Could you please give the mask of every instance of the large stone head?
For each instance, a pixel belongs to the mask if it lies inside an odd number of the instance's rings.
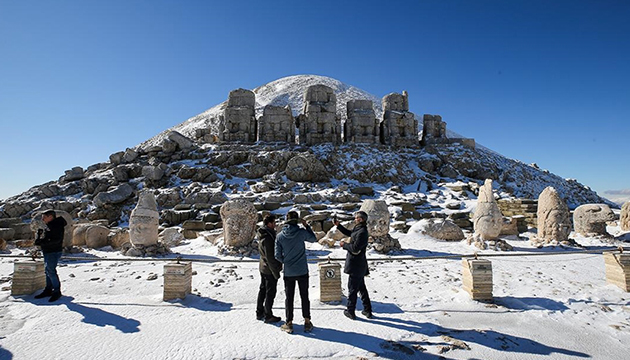
[[[374,237],[379,237],[387,235],[389,231],[390,214],[387,205],[384,201],[365,200],[359,210],[366,213],[368,218],[367,223],[369,234]]]
[[[256,229],[257,213],[255,207],[251,202],[244,200],[228,200],[220,207],[220,213],[223,224],[223,234],[225,244],[229,246],[243,246],[252,242],[256,234]]]

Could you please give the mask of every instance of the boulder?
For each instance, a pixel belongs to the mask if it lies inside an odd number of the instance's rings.
[[[178,245],[185,239],[183,234],[178,228],[174,227],[164,229],[159,236],[161,242],[168,247],[173,247]]]
[[[576,208],[573,215],[574,231],[584,236],[610,236],[606,230],[606,222],[615,220],[615,215],[608,205],[604,204],[585,204]]]
[[[105,192],[101,192],[96,195],[93,200],[95,205],[98,207],[101,207],[110,204],[116,204],[121,203],[132,197],[134,190],[132,186],[127,183],[124,183],[111,190]]]
[[[83,168],[78,166],[68,170],[66,170],[63,179],[64,182],[69,182],[77,180],[83,179],[85,175]]]
[[[86,245],[86,237],[88,228],[94,225],[95,224],[89,223],[81,223],[83,224],[78,224],[74,226],[74,228],[72,238],[72,245],[77,246],[81,246]]]
[[[242,246],[250,244],[253,240],[256,234],[257,211],[251,202],[244,200],[231,200],[224,203],[220,209],[220,215],[223,222],[223,233],[224,241],[227,246]]]
[[[5,240],[12,240],[14,239],[15,231],[13,228],[0,228],[0,239]]]
[[[85,243],[88,248],[96,249],[101,248],[108,245],[108,235],[110,231],[107,227],[100,225],[92,225],[87,227],[85,234]]]
[[[108,242],[114,249],[118,249],[122,248],[124,244],[130,243],[129,229],[124,228],[113,228],[108,235]]]
[[[465,238],[464,234],[460,227],[453,222],[447,219],[427,219],[420,221],[421,227],[421,232],[426,235],[430,236],[437,239],[449,241],[459,241]]]
[[[328,180],[330,176],[321,161],[312,154],[306,153],[295,156],[288,161],[285,171],[288,178],[293,181],[300,182],[324,182]]]
[[[559,242],[567,241],[572,228],[570,214],[568,207],[564,201],[560,197],[557,191],[552,187],[548,187],[543,190],[538,199],[537,218],[537,233],[536,237],[538,242],[549,243],[554,241]]]
[[[170,140],[176,143],[181,150],[186,150],[192,147],[193,147],[193,141],[188,138],[180,133],[176,131],[170,131],[167,135],[166,137]]]
[[[7,245],[7,241],[1,238],[0,239],[0,251],[2,251],[6,250]]]
[[[158,181],[162,179],[165,174],[165,171],[167,167],[165,164],[162,163],[156,166],[149,165],[145,166],[142,167],[142,175],[148,180],[154,181]]]
[[[138,156],[138,153],[133,149],[127,148],[122,156],[122,162],[126,163],[130,163],[134,161]]]
[[[630,231],[630,201],[624,203],[621,209],[620,218],[620,229],[623,231]]]

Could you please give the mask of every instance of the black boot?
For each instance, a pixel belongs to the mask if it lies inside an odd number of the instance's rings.
[[[52,302],[57,301],[61,296],[61,292],[59,291],[54,291],[51,296],[49,300],[47,301]]]
[[[34,297],[36,299],[41,299],[46,297],[50,297],[53,293],[52,289],[49,288],[45,288],[42,292]]]

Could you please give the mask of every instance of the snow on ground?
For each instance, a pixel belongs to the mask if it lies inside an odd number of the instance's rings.
[[[133,262],[112,251],[86,250],[85,261],[64,261],[59,269],[64,297],[54,304],[28,296],[11,296],[9,287],[14,258],[1,258],[0,325],[0,359],[260,359],[264,358],[301,359],[331,358],[342,359],[384,358],[389,359],[436,358],[459,359],[569,359],[582,358],[605,359],[628,359],[627,345],[630,341],[630,294],[606,283],[602,255],[571,252],[576,249],[533,249],[527,240],[514,237],[509,241],[517,251],[504,254],[564,251],[564,255],[515,257],[487,257],[493,263],[494,303],[474,302],[462,288],[460,259],[372,261],[367,282],[376,318],[369,320],[359,315],[355,322],[342,316],[344,304],[319,303],[319,279],[316,262],[310,264],[310,297],[314,332],[303,333],[299,299],[296,293],[295,334],[282,333],[278,324],[265,324],[255,319],[255,305],[259,281],[258,264],[253,259],[243,262],[193,262],[193,293],[182,300],[162,302],[163,259]],[[474,253],[476,249],[463,242],[440,242],[414,232],[407,234],[395,233],[405,251],[397,256],[418,257]],[[174,248],[175,253],[201,260],[236,260],[217,255],[217,250],[201,237]],[[309,258],[341,258],[346,255],[342,249],[327,249],[318,244],[309,244]],[[281,280],[273,311],[284,319],[284,292]],[[594,250],[611,247],[608,243],[577,237],[578,242]],[[89,256],[115,260],[91,261]],[[370,258],[385,258],[372,251]],[[346,293],[347,279],[344,275],[342,285]],[[158,275],[157,280],[148,280],[153,273]],[[489,250],[479,254],[499,254]]]

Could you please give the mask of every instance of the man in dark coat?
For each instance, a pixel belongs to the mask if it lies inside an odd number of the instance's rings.
[[[274,323],[280,321],[281,318],[273,315],[272,309],[277,290],[277,282],[280,277],[280,272],[282,269],[282,264],[274,258],[274,249],[276,237],[276,217],[273,215],[267,215],[263,220],[263,226],[258,229],[259,239],[258,247],[260,255],[259,268],[261,276],[261,281],[257,301],[256,316],[258,320],[263,320],[267,323]]]
[[[334,225],[345,235],[351,237],[350,242],[346,243],[342,240],[339,245],[347,251],[344,272],[349,275],[348,284],[348,293],[347,309],[343,311],[345,316],[351,319],[356,319],[355,311],[357,299],[357,295],[359,294],[364,308],[362,314],[368,318],[373,318],[371,303],[365,283],[365,276],[369,274],[366,253],[368,241],[367,214],[363,211],[359,211],[354,214],[355,220],[355,225],[352,231],[348,230],[335,219],[333,221]]]
[[[63,217],[57,217],[54,210],[49,210],[43,213],[42,218],[47,227],[43,232],[43,237],[41,237],[42,231],[38,231],[38,237],[35,244],[41,246],[45,264],[46,286],[42,293],[34,297],[37,299],[50,297],[48,301],[53,302],[61,298],[60,283],[56,268],[62,254],[64,234],[64,227],[68,224]]]

